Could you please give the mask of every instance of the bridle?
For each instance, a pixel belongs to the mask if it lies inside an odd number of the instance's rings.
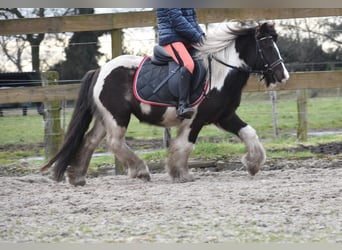
[[[256,39],[256,43],[257,49],[261,58],[262,62],[263,60],[264,67],[266,70],[261,74],[273,74],[273,69],[283,62],[283,60],[281,57],[277,59],[277,60],[272,63],[268,64],[264,56],[264,53],[260,45],[260,41],[266,40],[269,39],[273,41],[273,37],[271,36],[267,36],[259,39]]]
[[[283,62],[283,58],[279,58],[275,61],[271,63],[268,63],[265,58],[263,49],[260,45],[260,41],[266,40],[267,39],[271,39],[273,40],[272,36],[266,36],[258,39],[256,37],[256,51],[257,55],[259,55],[264,65],[265,70],[254,70],[250,68],[247,68],[239,67],[225,63],[225,62],[218,58],[214,55],[210,53],[208,56],[208,64],[209,76],[211,80],[211,73],[212,61],[213,59],[223,65],[239,71],[251,74],[258,74],[263,76],[268,75],[272,75],[275,67],[276,67]]]

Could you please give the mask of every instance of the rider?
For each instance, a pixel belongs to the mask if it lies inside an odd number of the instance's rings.
[[[189,103],[189,92],[192,76],[194,69],[194,62],[188,51],[192,44],[200,43],[204,37],[204,33],[198,23],[195,9],[191,8],[157,8],[156,15],[157,13],[159,45],[163,46],[172,57],[181,67],[181,80],[182,84],[179,85],[179,101],[177,111],[177,117],[189,119],[194,114],[194,110]]]

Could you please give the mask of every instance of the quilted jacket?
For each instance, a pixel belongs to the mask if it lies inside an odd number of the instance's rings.
[[[189,44],[200,42],[202,37],[204,33],[200,26],[198,25],[196,13],[195,9],[191,8],[157,8],[156,13],[157,15],[158,27],[159,45],[163,46],[175,42],[183,42]]]

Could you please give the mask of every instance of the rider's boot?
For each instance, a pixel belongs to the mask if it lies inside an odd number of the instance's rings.
[[[190,106],[189,101],[189,95],[191,82],[192,78],[192,74],[184,67],[180,68],[181,74],[181,82],[179,85],[179,98],[178,107],[176,113],[179,118],[186,119],[190,119],[194,113],[195,109]]]

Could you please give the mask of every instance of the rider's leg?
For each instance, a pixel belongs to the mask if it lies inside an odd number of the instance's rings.
[[[181,78],[180,80],[182,84],[179,85],[179,101],[177,111],[177,116],[181,118],[187,118],[185,119],[191,118],[195,110],[190,106],[189,99],[190,86],[192,78],[192,74],[194,70],[194,64],[193,60],[188,51],[183,43],[179,42],[175,42],[164,47],[173,58],[181,67]]]

